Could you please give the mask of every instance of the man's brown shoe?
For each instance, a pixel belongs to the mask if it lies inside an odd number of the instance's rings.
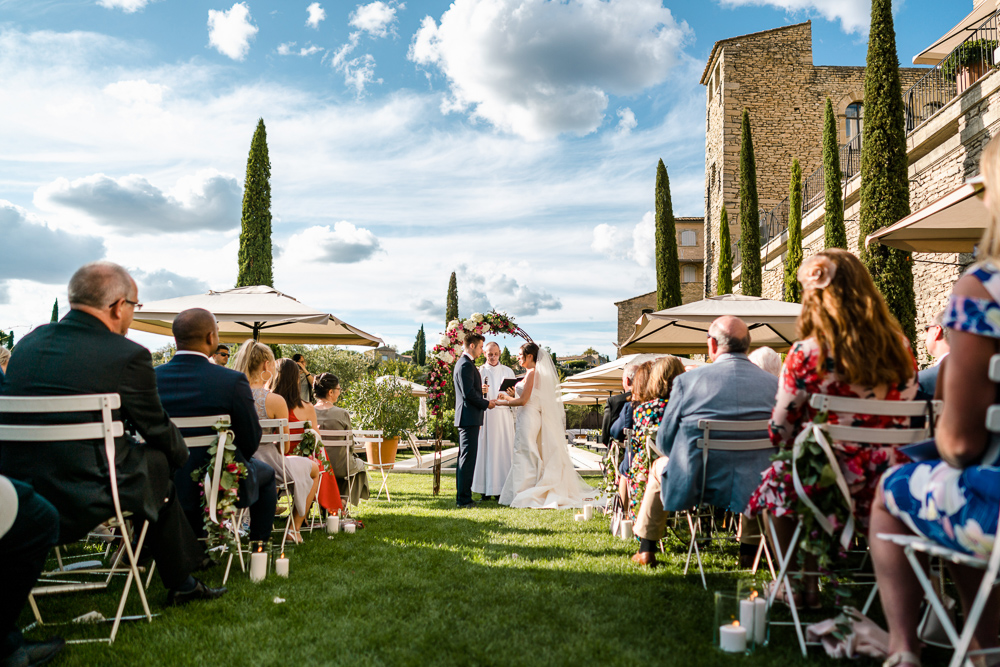
[[[632,556],[631,561],[639,565],[647,566],[654,568],[658,565],[658,561],[656,560],[655,553],[651,552],[638,552]]]

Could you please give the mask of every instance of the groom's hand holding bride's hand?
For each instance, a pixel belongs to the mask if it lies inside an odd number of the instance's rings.
[[[488,409],[492,409],[497,405],[497,401],[493,400],[490,400],[489,402]]]

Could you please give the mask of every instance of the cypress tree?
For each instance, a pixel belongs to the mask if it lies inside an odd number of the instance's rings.
[[[752,296],[762,296],[762,272],[760,260],[760,238],[759,205],[756,180],[755,162],[748,109],[744,108],[742,119],[740,158],[740,222],[741,234],[739,245],[742,257],[741,282],[741,294]]]
[[[842,176],[839,159],[839,148],[836,121],[831,100],[827,98],[826,103],[823,138],[823,149],[825,193],[824,227],[826,248],[836,248],[847,249],[847,242],[842,194]]]
[[[719,268],[717,287],[717,295],[732,294],[732,254],[728,216],[726,208],[722,206],[720,215]]]
[[[672,206],[668,174],[662,159],[658,163],[656,172],[655,193],[655,240],[657,287],[657,309],[660,310],[681,305],[680,274],[675,221]]]
[[[789,302],[801,302],[800,284],[797,279],[797,273],[803,259],[801,226],[802,220],[802,178],[799,160],[793,159],[790,182],[788,235],[787,240],[787,249],[784,268],[784,301]]]
[[[513,369],[515,368],[515,364],[514,360],[511,355],[509,349],[505,346],[502,351],[500,357],[500,364],[507,366]]]
[[[252,139],[248,158],[242,209],[240,243],[238,255],[239,272],[236,286],[273,285],[272,262],[271,225],[270,165],[266,140],[266,130],[263,120],[259,119],[257,127]]]
[[[53,305],[50,322],[53,323],[57,322],[59,318],[58,315],[58,299],[56,298]]]
[[[915,349],[916,337],[915,323],[916,309],[910,253],[878,244],[865,248],[865,237],[909,215],[909,190],[903,102],[890,0],[872,0],[871,25],[864,86],[865,120],[863,130],[861,165],[859,245],[861,259],[867,267],[890,310],[896,318]]]
[[[426,364],[426,341],[424,327],[422,324],[418,332],[416,342],[414,348],[414,360],[416,364],[422,366]]]
[[[450,277],[447,294],[446,307],[446,312],[445,325],[454,320],[459,318],[457,282],[456,273],[452,272]]]

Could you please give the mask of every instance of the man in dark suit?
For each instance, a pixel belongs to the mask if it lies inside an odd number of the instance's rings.
[[[457,506],[461,508],[470,508],[474,506],[472,498],[472,485],[478,449],[479,433],[483,420],[485,410],[494,408],[495,402],[484,399],[482,380],[474,361],[482,352],[485,339],[481,334],[467,333],[464,339],[464,352],[456,363],[454,370],[454,382],[456,399],[455,412],[455,424],[459,432],[459,457],[456,470]]]
[[[116,440],[116,467],[121,509],[151,523],[143,550],[156,560],[161,579],[169,591],[168,604],[179,604],[194,599],[220,597],[226,589],[210,589],[190,575],[203,564],[205,554],[177,500],[172,474],[187,461],[188,453],[182,438],[161,405],[149,350],[125,337],[138,304],[137,286],[124,268],[109,262],[96,262],[80,268],[69,281],[68,293],[71,310],[61,321],[37,328],[20,341],[5,378],[5,396],[46,396],[117,393],[121,396],[121,409],[114,412],[114,419],[123,421],[128,432]],[[60,540],[64,543],[79,539],[114,514],[102,444],[91,441],[5,444],[0,451],[0,473],[28,483],[55,506],[60,516]],[[48,415],[52,424],[78,422],[77,415]],[[142,444],[132,436],[141,435]]]
[[[217,323],[214,315],[207,310],[196,308],[180,312],[171,325],[178,351],[169,362],[155,369],[162,404],[170,416],[176,418],[229,414],[231,422],[237,461],[246,464],[247,474],[239,483],[237,506],[250,508],[250,541],[266,541],[272,529],[277,499],[274,470],[265,463],[251,459],[260,444],[261,429],[249,384],[244,374],[210,362],[208,356],[219,348]],[[202,497],[198,483],[192,480],[191,472],[205,468],[208,448],[191,449],[188,462],[174,475],[179,501],[197,534],[204,534]],[[202,432],[194,428],[190,435],[212,434],[209,430]]]
[[[605,446],[609,445],[612,438],[611,433],[611,428],[618,418],[621,413],[623,408],[631,399],[631,387],[636,368],[634,364],[628,364],[623,370],[622,381],[623,393],[610,398],[605,405],[603,416],[601,441]]]

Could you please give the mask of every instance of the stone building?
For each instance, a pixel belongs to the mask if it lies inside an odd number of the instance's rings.
[[[858,136],[863,122],[863,89],[864,67],[820,66],[813,65],[811,21],[718,41],[714,46],[700,81],[707,89],[706,110],[705,237],[705,266],[709,268],[709,277],[704,283],[704,295],[716,294],[718,257],[720,207],[726,207],[730,224],[730,238],[735,249],[739,236],[739,160],[742,112],[748,108],[755,153],[759,207],[766,212],[777,206],[788,196],[792,159],[799,159],[804,179],[822,166],[822,133],[826,98],[831,98],[837,117],[841,145],[847,144]],[[923,68],[901,68],[904,91],[928,71]]]
[[[916,212],[959,186],[979,172],[979,156],[984,146],[1000,129],[1000,70],[985,68],[972,74],[960,74],[950,79],[940,69],[926,68],[917,71],[926,76],[916,78],[904,69],[903,92],[907,118],[907,147],[909,160],[910,210]],[[913,253],[912,258],[917,307],[917,332],[946,304],[951,286],[972,260],[971,255],[955,253]],[[1000,20],[995,0],[979,0],[974,3],[976,11],[921,54],[913,58],[917,63],[940,63],[963,38],[978,39],[976,28],[990,20],[992,31]],[[787,233],[779,229],[762,247],[763,297],[781,298],[782,282]],[[804,202],[803,225],[803,256],[808,257],[823,248],[824,207],[821,195],[817,200]],[[857,253],[859,240],[860,175],[856,173],[846,178],[844,184],[845,220],[850,251]],[[926,352],[920,339],[916,353],[922,367],[927,361]],[[730,140],[738,157],[738,127]],[[740,279],[740,266],[736,265],[733,272],[734,286]],[[763,171],[758,147],[758,176]],[[712,99],[710,85],[709,110],[711,116]],[[717,258],[713,257],[709,266],[717,266]],[[819,140],[809,140],[818,150]],[[727,206],[731,202],[726,189]],[[765,207],[763,193],[760,207]],[[706,167],[711,163],[707,154]]]
[[[657,304],[657,293],[654,291],[615,303],[618,313],[617,347],[619,347],[631,336],[635,329],[635,323],[642,315],[655,312]]]

